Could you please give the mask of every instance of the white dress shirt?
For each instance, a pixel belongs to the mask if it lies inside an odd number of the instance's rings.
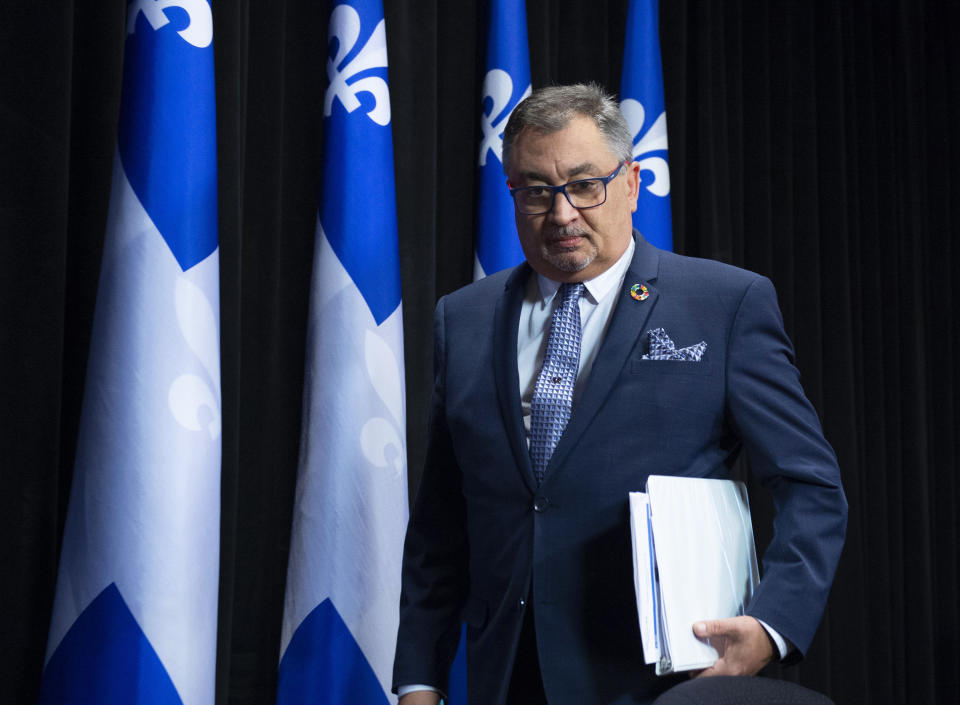
[[[561,284],[538,274],[529,278],[521,309],[517,342],[518,369],[524,426],[529,436],[531,407],[535,384],[544,358],[557,293]],[[585,291],[579,302],[582,334],[579,367],[573,394],[574,405],[581,394],[612,316],[618,293],[633,257],[635,245],[632,237],[625,252],[613,265],[596,277],[584,282]]]

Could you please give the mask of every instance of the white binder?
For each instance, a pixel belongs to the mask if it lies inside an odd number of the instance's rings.
[[[637,604],[645,661],[656,664],[657,675],[709,667],[719,656],[714,646],[693,636],[692,625],[698,621],[743,615],[760,579],[746,489],[743,483],[725,480],[652,475],[647,479],[647,493],[630,492],[631,526]]]

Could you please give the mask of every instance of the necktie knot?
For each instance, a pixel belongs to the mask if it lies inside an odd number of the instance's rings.
[[[585,287],[584,283],[580,282],[573,283],[563,283],[560,288],[561,300],[565,307],[570,306],[572,301],[578,303],[579,299],[583,294]]]

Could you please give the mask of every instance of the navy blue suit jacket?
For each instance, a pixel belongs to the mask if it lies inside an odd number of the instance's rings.
[[[638,236],[636,250],[596,360],[539,488],[535,483],[523,428],[516,353],[519,316],[530,268],[526,264],[481,280],[441,299],[435,313],[435,377],[427,456],[405,543],[395,685],[422,683],[445,689],[463,618],[467,622],[469,703],[487,705],[503,703],[525,610],[533,607],[544,686],[551,703],[642,703],[664,685],[643,662],[633,588],[628,491],[643,490],[648,473],[723,478],[740,448],[747,452],[752,472],[773,495],[776,511],[774,539],[762,558],[762,580],[747,612],[770,624],[802,652],[809,644],[823,611],[845,535],[846,506],[835,455],[823,436],[817,415],[804,395],[771,283],[764,277],[723,264],[659,251]],[[678,347],[708,342],[701,362],[643,361],[650,329],[663,327]],[[631,285],[645,282],[651,295],[643,302],[630,297]]]

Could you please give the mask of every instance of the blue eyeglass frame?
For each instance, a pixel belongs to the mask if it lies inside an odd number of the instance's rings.
[[[618,176],[624,168],[629,165],[630,161],[624,160],[618,164],[612,172],[605,177],[591,177],[574,180],[558,186],[543,185],[520,187],[511,187],[508,180],[508,186],[516,207],[522,215],[540,215],[548,213],[554,208],[557,193],[562,193],[568,202],[570,206],[578,210],[584,210],[598,207],[604,204],[607,198],[607,184]],[[603,182],[604,196],[602,201],[596,204],[588,206],[578,206],[574,205],[566,191],[568,186],[587,181],[598,181]],[[550,206],[547,210],[528,213],[519,210],[516,200],[516,193],[534,189],[546,189],[552,191]]]

